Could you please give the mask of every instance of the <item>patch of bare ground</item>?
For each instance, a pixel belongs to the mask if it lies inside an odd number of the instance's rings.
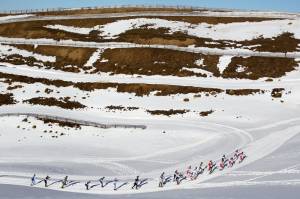
[[[130,111],[137,110],[140,108],[136,107],[126,107],[119,105],[120,106],[111,105],[110,106],[106,106],[105,109],[112,110],[113,111],[117,110],[122,111]]]
[[[194,16],[159,16],[157,17],[146,17],[149,18],[158,18],[173,21],[181,21],[193,24],[205,23],[214,25],[222,23],[223,24],[235,23],[242,22],[259,22],[271,20],[279,20],[276,18],[269,18],[249,17],[218,17]]]
[[[199,68],[206,69],[210,71],[214,71],[216,73],[219,57],[179,51],[166,49],[144,48],[135,48],[123,49],[117,48],[119,49],[107,49],[102,53],[101,58],[109,61],[104,62],[99,59],[94,65],[95,68],[94,73],[101,72],[110,72],[113,74],[127,74],[131,75],[135,74],[144,75],[158,75],[187,76],[197,76],[206,77],[206,74],[196,73],[192,71],[183,68]],[[198,66],[195,62],[200,59],[204,59],[204,66]]]
[[[200,116],[205,117],[213,113],[214,111],[215,110],[211,110],[207,111],[203,111],[199,113]]]
[[[82,70],[87,70],[91,68],[85,68],[84,65],[89,59],[96,49],[92,48],[71,47],[57,46],[47,46],[41,45],[36,47],[35,49],[33,45],[14,45],[16,48],[26,50],[35,53],[50,56],[56,56],[56,62],[42,62],[37,60],[33,57],[23,57],[19,55],[11,55],[4,58],[3,57],[1,61],[19,65],[22,64],[26,64],[30,66],[36,66],[40,67],[44,66],[48,69],[62,70],[68,72],[79,72]]]
[[[70,15],[89,14],[99,14],[114,13],[118,13],[137,12],[184,12],[190,12],[194,10],[190,8],[147,8],[135,7],[111,8],[96,8],[91,7],[91,8],[79,9],[69,10],[55,11],[41,12],[36,14],[40,16],[55,15]],[[207,9],[201,9],[203,11]]]
[[[231,95],[240,96],[244,96],[256,94],[262,94],[266,91],[259,89],[227,89],[226,92],[226,94]]]
[[[70,101],[68,97],[57,99],[52,97],[48,98],[42,97],[35,97],[37,98],[33,98],[26,100],[23,101],[23,102],[32,104],[37,105],[52,106],[56,106],[65,109],[81,109],[86,107],[86,106],[78,102],[74,101]]]
[[[18,89],[24,87],[21,85],[16,85],[12,86],[8,86],[7,89],[8,90],[13,90]]]
[[[0,78],[5,79],[3,82],[10,84],[14,82],[27,83],[27,84],[40,83],[47,85],[52,85],[58,87],[67,87],[72,86],[79,89],[83,91],[91,91],[103,89],[110,89],[108,88],[116,89],[117,92],[124,93],[132,93],[138,96],[146,96],[152,93],[156,96],[164,96],[180,94],[202,94],[206,96],[215,96],[220,93],[224,92],[224,90],[216,88],[195,87],[189,86],[166,85],[164,84],[133,84],[135,83],[129,84],[113,83],[91,82],[80,82],[76,83],[67,81],[59,80],[52,80],[41,78],[34,78],[25,76],[9,74],[4,73],[0,72]],[[242,89],[240,90],[234,90],[230,91],[231,95],[237,94],[242,95],[249,95],[258,92],[256,89]],[[258,91],[261,93],[264,91]]]
[[[180,114],[184,114],[190,111],[188,110],[175,110],[172,109],[168,110],[148,110],[146,111],[152,115],[163,115],[168,116]]]
[[[43,26],[50,25],[55,25],[60,23],[65,24],[69,23],[64,20],[60,21],[52,20],[54,21],[36,21],[18,22],[2,24],[0,24],[0,36],[4,37],[15,38],[21,38],[34,39],[45,38],[57,40],[63,40],[86,41],[97,41],[99,42],[104,41],[101,37],[97,36],[95,36],[95,32],[90,33],[92,34],[86,35],[68,32],[62,30],[50,29]],[[109,40],[104,40],[107,41],[111,41]],[[106,22],[106,20],[103,21]]]
[[[276,37],[270,38],[262,38],[262,37],[255,39],[247,41],[240,42],[243,46],[255,46],[253,47],[250,48],[251,50],[269,52],[293,52],[297,51],[298,45],[300,44],[300,40],[295,38],[293,33],[286,32]],[[257,46],[254,45],[259,45]]]
[[[256,57],[233,57],[230,64],[228,66],[223,72],[222,76],[225,78],[234,78],[247,79],[251,79],[255,80],[263,77],[278,78],[284,76],[288,72],[293,71],[299,64],[292,58],[286,58],[264,57]],[[238,71],[241,66],[243,69],[242,71]]]
[[[283,88],[274,88],[271,93],[271,96],[274,98],[281,98],[282,96],[282,94],[285,89]]]
[[[41,117],[37,117],[37,119],[42,121],[46,124],[56,124],[61,127],[66,127],[78,129],[81,129],[81,125],[76,123],[69,122],[58,120],[50,119]]]
[[[8,93],[2,94],[0,92],[0,106],[4,105],[8,105],[15,104],[16,102],[12,93]]]

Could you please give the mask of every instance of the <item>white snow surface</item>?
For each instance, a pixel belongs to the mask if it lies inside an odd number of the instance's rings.
[[[16,190],[27,190],[30,185],[30,178],[34,172],[40,181],[47,175],[51,176],[50,183],[55,183],[45,189],[42,183],[30,188],[36,192],[61,194],[53,191],[71,192],[69,198],[79,197],[84,198],[82,194],[102,194],[101,197],[108,198],[121,194],[134,198],[190,198],[200,198],[256,198],[276,192],[272,198],[282,198],[279,190],[287,189],[285,197],[295,199],[299,197],[300,175],[300,103],[300,72],[299,68],[283,77],[267,83],[265,79],[253,80],[244,80],[215,78],[162,76],[112,75],[106,73],[94,74],[79,74],[35,68],[23,65],[0,63],[0,72],[67,81],[164,84],[226,89],[260,88],[267,92],[245,96],[232,96],[222,93],[214,95],[176,94],[168,96],[156,96],[154,92],[142,97],[129,93],[118,92],[115,88],[96,90],[89,92],[72,87],[59,87],[37,83],[30,84],[14,82],[10,85],[0,78],[0,93],[12,93],[18,104],[0,106],[0,182],[0,187]],[[168,27],[171,31],[186,31],[191,35],[216,39],[228,39],[239,40],[252,39],[261,36],[269,38],[290,30],[299,39],[299,21],[290,19],[250,23],[238,23],[213,25],[201,24],[189,26],[191,24],[157,19],[122,20],[102,26],[86,29],[56,25],[47,27],[82,34],[87,34],[94,29],[103,31],[103,37],[114,38],[126,30],[148,24],[153,28]],[[206,172],[193,181],[186,180],[179,186],[169,182],[164,188],[158,188],[158,178],[162,171],[171,176],[176,169],[184,173],[189,165],[198,166],[200,162],[210,160],[219,161],[223,153],[230,157],[237,148],[243,150],[248,156],[245,161],[230,168],[210,174]],[[23,121],[27,116],[5,116],[6,113],[36,113],[110,124],[139,124],[148,126],[143,130],[139,129],[119,128],[106,129],[84,126],[79,129],[64,127],[55,124],[51,126],[33,117],[29,117],[27,122]],[[31,105],[22,101],[34,97],[68,97],[85,105],[85,109],[69,110],[51,106]],[[32,56],[41,61],[55,61],[55,57],[35,54],[0,43],[0,57],[16,53],[26,57]],[[118,177],[118,185],[129,182],[117,191],[113,191],[113,185],[109,184],[105,188],[95,187],[87,192],[83,184],[88,180],[92,180],[92,184],[97,184],[100,176],[106,176],[107,181]],[[189,112],[168,117],[148,114],[147,110],[171,110],[169,109],[188,110]],[[132,182],[136,175],[149,180],[140,190],[131,190]],[[61,179],[66,175],[78,184],[62,189],[56,181]],[[225,55],[220,57],[218,67],[221,73],[225,70],[233,56]],[[100,59],[103,49],[98,48],[84,66],[91,66]],[[285,88],[282,98],[276,99],[271,97],[272,88]],[[138,108],[131,111],[110,110],[106,107],[111,105]],[[187,70],[210,75],[210,73],[199,68],[183,68]],[[215,111],[206,117],[199,117],[199,111]],[[246,190],[253,189],[255,194],[250,196]],[[41,42],[57,42],[52,40],[40,39]],[[240,66],[237,72],[243,72],[246,68]],[[197,60],[198,66],[203,66],[203,61]],[[241,194],[236,197],[231,196],[232,192]],[[9,86],[20,86],[9,91]],[[52,89],[51,93],[46,93],[45,89]]]
[[[0,21],[4,21],[16,19],[25,18],[34,16],[36,15],[30,14],[25,14],[21,15],[11,15],[0,17]]]
[[[223,72],[228,66],[231,62],[231,60],[233,56],[229,56],[226,55],[222,56],[221,56],[219,60],[219,62],[217,66],[218,67],[221,74],[223,73]]]

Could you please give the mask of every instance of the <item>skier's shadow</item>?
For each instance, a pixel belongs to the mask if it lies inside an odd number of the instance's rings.
[[[39,181],[34,184],[30,185],[33,186],[37,185],[43,182],[45,180],[43,179]]]
[[[59,180],[55,181],[49,184],[48,187],[50,187],[52,185],[62,182],[62,180]]]
[[[120,185],[114,189],[116,191],[122,187],[128,184],[128,182],[126,182]]]
[[[163,185],[165,185],[170,182],[171,182],[172,178],[172,176],[168,176],[163,182]]]
[[[66,185],[63,187],[66,188],[74,185],[80,183],[79,181],[71,181]]]
[[[140,188],[146,184],[148,184],[148,179],[144,179],[143,181],[142,179],[138,186]]]

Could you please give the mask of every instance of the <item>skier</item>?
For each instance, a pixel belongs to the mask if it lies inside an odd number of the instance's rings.
[[[114,191],[117,191],[117,185],[118,179],[116,177],[113,181],[114,189]]]
[[[192,176],[191,180],[196,180],[199,174],[198,167],[196,166],[192,172]]]
[[[66,177],[63,179],[61,188],[63,189],[67,184],[68,180],[68,176],[64,176]]]
[[[190,178],[191,180],[192,178],[192,170],[191,172],[192,167],[190,165],[186,171],[186,176]]]
[[[178,171],[176,170],[174,174],[173,182],[174,181],[176,181],[176,184],[179,185],[180,183],[180,175]]]
[[[136,191],[139,187],[139,183],[140,179],[139,181],[139,176],[137,176],[134,181],[134,183],[132,187],[133,190],[135,187]]]
[[[225,163],[222,161],[221,160],[219,167],[221,168],[218,170],[222,171],[225,167]]]
[[[227,164],[226,164],[228,160],[225,155],[223,155],[221,160],[224,164],[224,166],[225,168]]]
[[[99,179],[99,181],[101,185],[102,189],[104,186],[104,181],[105,177],[103,177]]]
[[[231,157],[229,162],[229,166],[232,167],[233,167],[233,166],[235,163],[234,159],[232,158],[234,157]]]
[[[205,168],[201,167],[203,166],[203,162],[201,162],[198,169],[199,171],[198,170],[198,175],[203,173]]]
[[[160,176],[159,187],[163,187],[165,182],[165,172],[163,172]]]
[[[46,187],[48,187],[48,180],[51,178],[47,175],[44,179],[45,188]]]
[[[89,186],[91,182],[92,181],[87,181],[85,184],[86,190],[89,190],[90,187]]]
[[[239,155],[240,153],[238,149],[235,151],[234,157],[236,161],[237,159],[238,161]]]
[[[208,163],[208,171],[211,172],[213,165],[213,163],[211,159]]]
[[[34,186],[36,183],[36,174],[34,174],[31,179],[31,186]]]
[[[241,152],[240,155],[239,154],[240,159],[239,163],[243,162],[243,161],[247,156],[243,153],[245,152]]]

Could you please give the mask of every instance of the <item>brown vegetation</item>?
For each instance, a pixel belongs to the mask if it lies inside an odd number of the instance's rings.
[[[0,106],[5,105],[15,104],[16,102],[14,98],[12,93],[7,93],[3,94],[0,94]]]
[[[249,48],[252,50],[268,52],[293,52],[297,51],[298,45],[300,44],[300,40],[295,38],[294,39],[294,34],[287,32],[284,33],[276,37],[270,38],[258,38],[253,40],[240,42],[243,46],[250,46],[259,44],[260,46],[253,47]]]
[[[271,93],[271,96],[275,98],[281,98],[282,96],[282,92],[286,89],[282,88],[274,88]]]
[[[33,98],[26,100],[22,101],[24,102],[37,105],[52,106],[56,106],[65,109],[81,109],[86,107],[86,106],[78,102],[74,101],[70,101],[68,97],[57,99],[52,97],[48,98],[40,97],[35,97],[37,98]]]
[[[41,117],[38,117],[36,118],[42,121],[46,124],[57,124],[61,127],[67,127],[79,129],[81,128],[81,125],[76,123],[63,121],[59,120],[49,119]]]
[[[70,15],[89,14],[99,14],[114,13],[118,13],[137,12],[189,12],[194,11],[190,8],[183,8],[185,9],[177,8],[152,8],[130,7],[116,8],[118,7],[112,8],[96,8],[90,7],[89,9],[85,8],[86,9],[79,9],[69,10],[55,11],[41,12],[37,14],[41,16],[54,15]]]
[[[105,50],[101,56],[103,60],[104,59],[109,60],[106,62],[102,62],[99,59],[94,65],[96,69],[92,72],[110,72],[114,74],[124,74],[157,75],[162,75],[185,76],[197,76],[206,77],[206,74],[196,73],[192,71],[186,70],[183,68],[199,68],[206,69],[213,72],[217,73],[216,71],[219,57],[193,53],[172,50],[166,49],[144,48],[135,48],[123,49],[117,48],[119,49],[109,49]],[[199,59],[204,59],[204,66],[199,66],[194,63]]]
[[[199,113],[201,115],[199,116],[205,117],[213,113],[215,111],[211,110],[209,111],[203,111]]]
[[[230,95],[241,96],[252,95],[258,93],[264,93],[264,91],[259,89],[227,89],[226,92],[226,94]]]
[[[246,57],[248,58],[240,57],[233,57],[231,62],[228,67],[224,70],[222,76],[225,78],[237,78],[254,79],[252,80],[258,79],[264,77],[269,77],[276,78],[284,76],[287,72],[293,71],[298,65],[298,63],[294,60],[296,59],[288,58],[263,57],[256,57],[252,56],[254,57]],[[237,72],[238,67],[242,67],[241,66],[245,68],[245,70],[241,72]]]
[[[152,115],[162,115],[169,116],[179,114],[184,114],[190,111],[188,110],[175,110],[172,109],[168,110],[148,110],[146,111]]]

